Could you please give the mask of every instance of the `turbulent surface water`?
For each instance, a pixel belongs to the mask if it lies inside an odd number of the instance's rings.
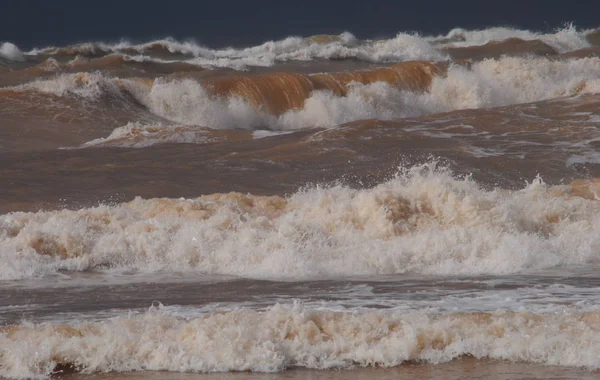
[[[600,137],[600,56],[598,30],[579,30],[570,26],[551,34],[504,28],[453,30],[443,37],[401,33],[389,40],[360,40],[351,34],[293,37],[243,49],[207,49],[195,43],[166,39],[140,44],[95,42],[22,51],[9,41],[0,44],[0,339],[0,376],[7,378],[122,378],[242,377],[463,378],[467,373],[479,378],[595,378],[600,367]]]

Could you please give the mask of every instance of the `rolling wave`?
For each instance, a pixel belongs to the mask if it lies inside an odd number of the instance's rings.
[[[0,217],[0,257],[5,264],[0,271],[0,279],[28,278],[64,270],[77,271],[106,268],[132,268],[148,271],[168,269],[247,277],[288,279],[405,273],[418,273],[442,275],[506,274],[564,266],[598,264],[600,213],[598,180],[578,180],[567,186],[549,187],[538,179],[520,191],[484,190],[471,180],[455,179],[446,171],[429,164],[411,169],[396,178],[371,189],[355,190],[342,186],[306,189],[289,197],[244,195],[237,193],[208,195],[195,199],[136,199],[128,203],[77,210],[7,214]]]
[[[192,42],[180,42],[173,39],[159,40],[137,45],[124,42],[115,44],[95,43],[87,43],[65,47],[52,47],[33,50],[25,53],[29,56],[45,56],[74,57],[79,55],[90,58],[110,54],[143,55],[161,62],[178,60],[205,67],[229,67],[242,70],[250,66],[271,66],[278,62],[295,60],[340,59],[357,59],[372,62],[393,62],[411,60],[443,60],[447,56],[433,47],[424,39],[417,35],[400,33],[394,38],[386,40],[360,42],[351,33],[345,33],[339,36],[315,36],[307,38],[291,37],[278,41],[270,41],[258,46],[240,49],[231,48],[217,49],[209,49]]]
[[[88,373],[138,371],[215,372],[240,371],[276,372],[295,367],[319,369],[367,367],[371,366],[392,367],[406,363],[423,362],[437,364],[468,356],[480,359],[484,358],[587,368],[593,370],[600,368],[596,353],[600,347],[597,336],[600,331],[600,312],[583,313],[567,308],[562,313],[544,314],[513,312],[437,314],[424,312],[408,313],[376,310],[350,313],[307,309],[301,303],[288,306],[276,305],[264,311],[244,310],[208,314],[198,318],[181,319],[164,312],[160,306],[151,308],[147,313],[100,322],[82,322],[71,325],[37,324],[26,323],[0,328],[0,375],[11,379],[44,378],[63,371]]]
[[[63,47],[37,48],[25,53],[24,57],[38,57],[73,58],[78,56],[94,58],[112,54],[143,57],[143,59],[166,63],[180,61],[208,68],[227,67],[244,70],[251,66],[272,66],[278,62],[292,61],[355,59],[376,63],[388,63],[413,60],[441,61],[449,58],[448,52],[459,52],[461,48],[480,46],[509,39],[523,41],[531,50],[498,49],[491,56],[497,57],[503,54],[516,53],[529,54],[564,53],[589,47],[596,42],[596,31],[577,30],[572,24],[553,32],[545,34],[526,30],[497,27],[479,30],[454,29],[444,36],[433,37],[407,33],[399,33],[393,38],[378,40],[360,40],[350,33],[346,32],[339,35],[318,35],[305,38],[299,37],[290,37],[277,41],[269,41],[257,46],[245,48],[231,48],[211,49],[192,41],[179,41],[169,38],[136,44],[125,41],[114,43],[89,42]],[[540,51],[540,46],[547,47]]]
[[[452,30],[445,36],[440,36],[433,40],[448,47],[468,47],[484,45],[494,41],[500,41],[508,39],[518,39],[526,41],[539,41],[551,47],[559,53],[563,53],[591,46],[588,37],[593,32],[589,31],[578,31],[573,24],[568,24],[563,28],[558,29],[553,33],[542,33],[526,30],[521,30],[513,28],[501,27],[495,27],[479,30],[467,30],[460,28],[456,28]]]
[[[486,60],[468,65],[460,64],[444,65],[421,62],[407,62],[373,70],[309,75],[292,73],[279,73],[251,76],[231,76],[206,80],[166,78],[145,78],[123,79],[107,77],[99,73],[62,74],[53,79],[37,81],[14,88],[19,91],[35,91],[63,97],[76,97],[96,101],[106,96],[134,100],[159,117],[179,124],[195,125],[217,129],[244,129],[269,128],[275,130],[289,130],[318,127],[329,127],[356,120],[376,118],[386,120],[464,109],[473,109],[539,101],[554,98],[600,92],[600,58],[571,59],[563,61],[544,58],[523,58],[509,57],[495,60]]]

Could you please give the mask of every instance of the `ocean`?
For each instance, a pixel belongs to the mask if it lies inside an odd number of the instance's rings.
[[[349,379],[594,379],[600,374],[600,29],[568,24],[543,32],[514,27],[453,28],[439,34],[398,30],[389,37],[366,37],[346,31],[330,34],[299,34],[240,46],[214,43],[209,46],[179,36],[138,41],[94,38],[67,42],[57,34],[56,44],[36,45],[29,40],[0,42],[0,377],[6,379]]]

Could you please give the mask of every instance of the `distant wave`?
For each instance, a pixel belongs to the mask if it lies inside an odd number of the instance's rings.
[[[490,42],[516,38],[527,41],[538,40],[548,45],[560,53],[581,49],[590,46],[587,36],[592,31],[578,31],[573,24],[568,24],[564,28],[556,30],[555,33],[544,34],[527,30],[521,30],[512,28],[500,27],[495,27],[479,30],[468,30],[457,28],[450,31],[447,35],[438,37],[433,39],[434,42],[442,43],[445,47],[465,47],[485,45]]]
[[[271,66],[276,63],[294,60],[343,59],[354,59],[377,63],[387,63],[411,60],[439,61],[449,59],[446,49],[453,49],[485,45],[491,42],[509,39],[518,39],[524,41],[536,41],[547,46],[558,53],[564,53],[588,47],[596,41],[596,31],[578,30],[571,24],[553,33],[546,34],[525,30],[497,27],[480,30],[455,29],[443,36],[431,37],[407,33],[399,33],[394,38],[379,40],[361,40],[347,32],[337,35],[321,35],[304,38],[300,37],[290,37],[277,41],[269,41],[257,46],[239,49],[235,48],[210,49],[192,41],[183,42],[168,38],[140,44],[135,44],[124,41],[117,43],[88,42],[64,47],[37,48],[25,53],[25,56],[33,56],[74,57],[81,56],[90,58],[113,54],[144,57],[143,59],[164,62],[180,61],[208,68],[225,67],[243,70],[250,66]]]
[[[359,41],[348,32],[338,36],[315,36],[307,38],[291,37],[278,41],[270,41],[258,46],[240,49],[231,48],[217,49],[209,49],[192,42],[180,42],[173,39],[159,40],[137,45],[123,42],[117,44],[87,43],[65,47],[52,47],[32,50],[25,54],[33,56],[61,56],[74,57],[78,55],[86,57],[98,57],[109,54],[143,55],[159,62],[170,62],[177,60],[204,67],[229,67],[237,69],[244,69],[248,66],[271,66],[278,62],[295,60],[336,59],[357,59],[372,62],[393,62],[411,60],[440,60],[448,58],[445,54],[439,51],[418,35],[400,33],[395,38],[378,41]]]

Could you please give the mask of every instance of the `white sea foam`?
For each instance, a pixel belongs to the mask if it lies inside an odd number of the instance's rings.
[[[0,44],[0,59],[5,59],[9,61],[24,61],[24,55],[17,46],[12,43],[8,42],[3,42],[5,43]]]
[[[106,77],[100,72],[86,73],[61,74],[51,79],[45,80],[37,80],[26,84],[13,87],[13,89],[20,90],[32,90],[63,97],[68,96],[77,96],[91,100],[97,100],[104,96],[121,96],[121,91],[118,86],[118,81],[113,78]],[[136,82],[131,82],[132,87]]]
[[[63,325],[25,323],[0,329],[0,376],[16,379],[49,377],[57,365],[68,366],[84,373],[146,370],[188,372],[249,371],[274,372],[293,367],[322,369],[373,366],[391,367],[410,361],[421,361],[437,364],[468,355],[475,357],[597,369],[600,365],[597,353],[600,348],[598,338],[600,317],[598,313],[579,313],[568,310],[557,314],[543,314],[500,312],[490,313],[429,314],[421,312],[409,313],[378,311],[347,313],[310,310],[299,303],[289,306],[276,305],[263,312],[248,310],[209,314],[201,318],[181,319],[168,315],[159,306],[142,315],[106,321]]]
[[[83,144],[82,148],[100,146],[141,148],[164,143],[205,143],[219,141],[209,136],[206,128],[200,128],[191,126],[154,124],[151,125],[134,122],[115,129],[109,136],[92,140]]]
[[[68,270],[78,271],[101,267],[132,268],[148,271],[167,269],[258,278],[277,278],[284,279],[404,273],[447,274],[503,274],[571,265],[599,264],[600,246],[600,205],[597,200],[569,196],[571,188],[549,188],[538,179],[521,191],[483,191],[471,180],[456,180],[448,173],[427,166],[414,168],[407,174],[368,190],[353,190],[342,186],[305,190],[287,198],[229,194],[218,194],[197,199],[140,199],[114,206],[103,206],[75,211],[66,210],[47,212],[6,214],[0,217],[0,258],[5,264],[0,270],[0,279],[26,278]]]
[[[481,30],[467,30],[459,28],[453,29],[445,36],[441,36],[433,39],[433,41],[442,39],[452,41],[444,46],[458,47],[477,46],[486,44],[492,41],[499,41],[511,38],[518,38],[524,40],[539,40],[547,44],[560,53],[563,53],[584,48],[591,46],[586,38],[586,31],[578,31],[573,24],[569,24],[564,27],[555,31],[555,33],[549,33],[545,34],[532,31],[503,27],[494,27]]]

